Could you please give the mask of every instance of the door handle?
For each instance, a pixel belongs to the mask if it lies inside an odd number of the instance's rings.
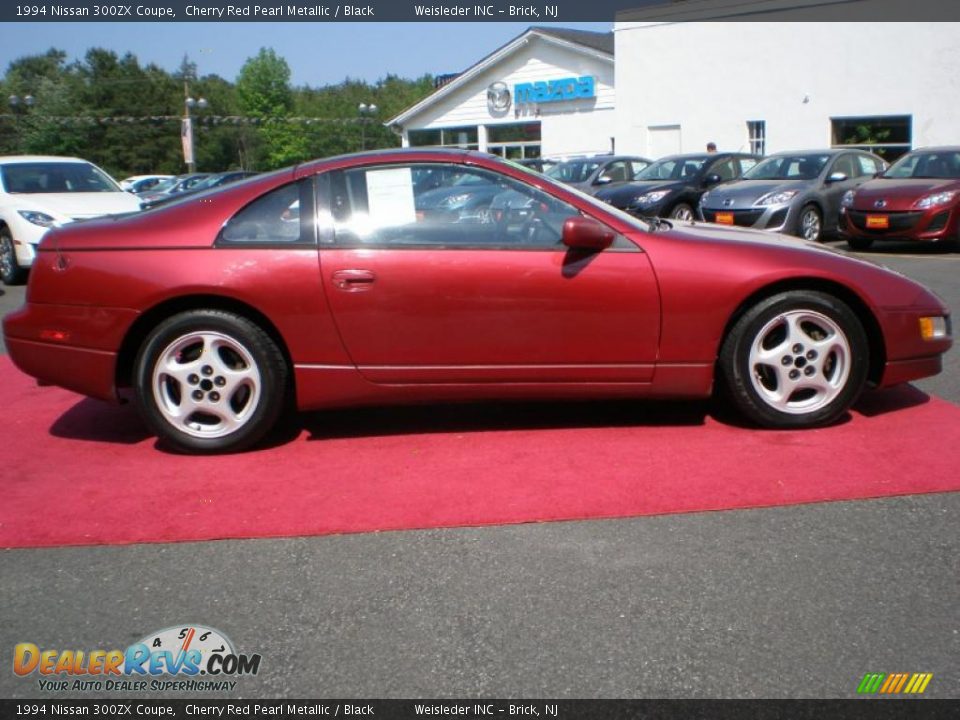
[[[375,275],[372,271],[357,269],[349,269],[335,271],[331,277],[333,283],[336,288],[349,292],[353,292],[367,290],[372,286],[375,280]]]

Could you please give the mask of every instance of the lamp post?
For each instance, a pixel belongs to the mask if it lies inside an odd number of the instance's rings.
[[[196,99],[190,96],[188,82],[185,78],[184,83],[184,114],[182,125],[181,134],[184,158],[189,173],[194,173],[196,168],[194,145],[193,119],[190,112],[195,109],[201,110],[206,108],[208,104],[207,100],[203,97]]]
[[[14,119],[14,132],[16,139],[16,146],[17,150],[21,150],[22,144],[20,129],[20,114],[27,112],[35,103],[35,97],[29,94],[22,97],[12,93],[8,98],[8,103]]]
[[[360,117],[361,129],[361,151],[365,149],[365,131],[366,125],[378,111],[378,106],[370,102],[370,104],[361,102],[358,106],[358,113]]]

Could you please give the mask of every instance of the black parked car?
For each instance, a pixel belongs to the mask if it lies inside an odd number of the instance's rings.
[[[736,179],[760,160],[758,156],[741,153],[707,153],[669,156],[661,159],[641,171],[635,181],[613,188],[603,189],[595,193],[596,197],[618,208],[638,216],[650,216],[667,217],[684,220],[692,220],[702,194],[718,184]]]
[[[206,175],[189,185],[177,191],[169,193],[153,199],[142,201],[141,208],[146,209],[197,193],[234,182],[258,174],[251,171],[228,171],[224,172]]]

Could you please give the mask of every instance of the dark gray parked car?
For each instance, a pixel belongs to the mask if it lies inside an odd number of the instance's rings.
[[[887,166],[880,157],[861,150],[830,149],[826,150],[780,153],[771,155],[744,174],[740,180],[717,187],[702,196],[699,209],[700,217],[706,221],[792,234],[814,241],[837,230],[842,197],[845,193],[872,178]]]
[[[632,181],[641,171],[653,162],[645,158],[632,156],[601,155],[564,161],[548,169],[545,174],[553,179],[575,187],[591,195],[600,189]]]

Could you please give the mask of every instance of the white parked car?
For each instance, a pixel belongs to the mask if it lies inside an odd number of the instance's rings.
[[[9,285],[22,283],[35,258],[37,245],[50,228],[93,217],[138,211],[140,206],[138,198],[122,189],[105,171],[82,159],[50,156],[0,156],[0,279]]]

